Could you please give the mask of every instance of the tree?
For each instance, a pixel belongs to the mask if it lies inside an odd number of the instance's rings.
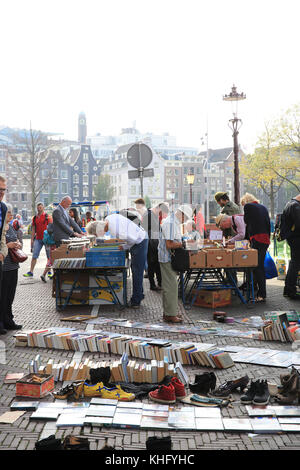
[[[151,201],[148,195],[147,194],[144,198],[146,208],[149,209],[151,208]]]
[[[31,201],[32,211],[33,215],[35,212],[37,201],[40,194],[52,178],[52,173],[50,172],[47,179],[43,179],[41,175],[41,171],[47,160],[48,156],[48,152],[52,144],[48,139],[48,135],[40,131],[35,131],[30,127],[31,130],[13,134],[13,142],[12,146],[8,147],[9,160],[15,165],[24,179],[28,186],[28,189],[31,193]]]
[[[94,196],[96,200],[104,200],[110,202],[113,197],[115,193],[115,188],[111,185],[110,176],[110,175],[105,174],[101,174],[98,179],[98,183],[94,188]]]
[[[262,189],[265,194],[270,198],[270,208],[271,218],[274,218],[275,214],[275,196],[283,183],[283,178],[277,174],[275,170],[282,171],[281,166],[280,152],[277,145],[276,135],[273,128],[269,123],[265,123],[265,132],[258,138],[257,146],[253,154],[247,155],[242,158],[240,167],[241,173],[244,177],[247,183],[251,185]]]

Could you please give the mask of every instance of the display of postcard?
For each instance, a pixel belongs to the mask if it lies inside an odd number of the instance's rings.
[[[84,419],[84,425],[101,426],[111,426],[113,422],[113,418],[111,417],[104,417],[90,416],[86,416]]]
[[[40,402],[38,408],[38,410],[43,409],[62,409],[66,407],[67,407],[67,402],[58,400],[54,402]]]
[[[250,419],[246,419],[242,418],[241,419],[237,418],[223,418],[223,422],[224,430],[227,431],[247,431],[252,432],[253,430]]]
[[[95,397],[96,398],[92,398],[90,402],[90,405],[112,405],[116,406],[118,404],[118,400],[114,399],[106,399]]]
[[[138,414],[142,414],[142,409],[140,408],[120,408],[119,405],[116,409],[116,413],[121,414],[133,414],[137,415]]]
[[[72,427],[83,426],[84,424],[85,416],[74,414],[75,413],[68,414],[62,413],[58,418],[56,422],[56,427]]]
[[[215,431],[224,430],[224,428],[223,423],[221,418],[195,418],[196,425],[196,429],[199,430],[206,430],[206,431],[210,430]]]
[[[115,415],[113,419],[113,426],[116,426],[126,428],[131,428],[136,427],[136,428],[140,427],[141,420],[142,418],[142,414],[141,412],[137,414],[131,412],[133,411],[131,409],[130,412],[124,413],[115,413]]]
[[[142,409],[143,407],[143,403],[141,402],[136,402],[132,401],[134,402],[118,402],[118,411],[121,408],[129,408]]]
[[[198,407],[196,408],[195,409],[195,417],[198,418],[221,418],[221,410],[217,407]]]
[[[92,406],[87,409],[85,414],[86,416],[109,417],[113,417],[115,413],[116,409],[117,408],[112,406],[106,405],[108,406],[94,405],[96,406]]]
[[[289,405],[291,406],[274,406],[273,408],[275,411],[277,417],[289,416],[293,416],[295,417],[300,416],[300,408],[299,406],[295,406]]]
[[[169,417],[159,416],[145,416],[143,415],[141,420],[140,427],[143,429],[169,429],[168,418]]]
[[[271,406],[256,406],[246,405],[246,410],[249,416],[276,416],[275,407]]]
[[[15,401],[10,405],[10,409],[13,411],[19,410],[22,411],[22,410],[27,411],[36,411],[40,404],[40,402],[36,401]]]
[[[281,430],[284,432],[300,432],[300,425],[294,424],[281,424]]]
[[[52,420],[54,420],[56,421],[59,416],[62,412],[62,409],[56,408],[58,409],[51,409],[43,408],[37,410],[31,414],[30,419]]]
[[[281,432],[282,430],[279,422],[277,418],[273,417],[258,417],[254,418],[251,418],[251,423],[253,431],[253,432],[258,433],[266,433]]]
[[[153,416],[162,417],[166,417],[166,419],[169,415],[169,412],[167,411],[161,411],[147,410],[143,410],[142,415],[142,417]]]
[[[194,416],[192,413],[174,412],[170,411],[169,414],[168,420],[169,428],[192,430],[196,429],[196,425]]]
[[[294,418],[288,417],[279,417],[278,420],[280,424],[296,424],[300,425],[300,417],[292,417]]]
[[[164,405],[148,403],[144,403],[143,406],[143,412],[144,410],[155,411],[169,411],[169,405]]]

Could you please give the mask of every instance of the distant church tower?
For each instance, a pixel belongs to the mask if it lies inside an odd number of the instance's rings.
[[[79,114],[78,121],[78,142],[82,144],[85,144],[86,142],[87,133],[86,116],[84,112],[82,112]]]

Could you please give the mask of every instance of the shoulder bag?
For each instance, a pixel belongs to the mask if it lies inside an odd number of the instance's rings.
[[[27,260],[28,258],[28,257],[21,249],[13,248],[10,248],[8,249],[12,262],[17,263],[21,263]]]

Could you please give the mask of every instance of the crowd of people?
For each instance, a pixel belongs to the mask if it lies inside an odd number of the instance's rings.
[[[83,238],[87,233],[102,237],[108,233],[113,238],[124,240],[123,249],[128,250],[131,258],[132,292],[129,307],[138,309],[144,298],[144,278],[148,278],[151,291],[162,292],[163,318],[165,322],[177,323],[182,322],[182,317],[178,311],[178,273],[172,268],[171,257],[174,251],[196,241],[208,237],[200,204],[193,209],[189,204],[183,204],[171,211],[168,202],[163,202],[151,208],[147,208],[143,197],[134,202],[135,206],[112,213],[103,220],[95,220],[91,212],[86,212],[85,217],[81,218],[76,208],[71,207],[72,199],[66,195],[49,216],[46,212],[43,203],[37,203],[37,213],[32,217],[31,230],[31,249],[32,255],[29,271],[23,275],[29,278],[34,276],[34,268],[44,246],[47,260],[41,279],[45,283],[47,275],[52,278],[51,267],[51,251],[60,245],[63,240],[72,237]],[[247,193],[242,197],[240,206],[232,202],[226,192],[217,192],[214,199],[221,209],[220,213],[215,219],[216,226],[222,230],[226,245],[232,245],[235,241],[248,239],[251,247],[258,251],[258,264],[254,271],[254,282],[257,290],[256,302],[265,302],[267,294],[264,263],[266,254],[270,244],[271,228],[268,210],[254,195]],[[18,213],[14,219],[11,206],[3,202],[6,189],[6,180],[0,175],[0,334],[4,334],[10,329],[19,329],[23,326],[16,324],[13,319],[12,306],[17,286],[19,263],[13,260],[9,250],[22,248],[23,223]],[[285,220],[285,238],[291,249],[291,258],[285,282],[283,295],[296,300],[300,298],[297,292],[297,280],[300,269],[300,194],[287,203],[281,220]]]

